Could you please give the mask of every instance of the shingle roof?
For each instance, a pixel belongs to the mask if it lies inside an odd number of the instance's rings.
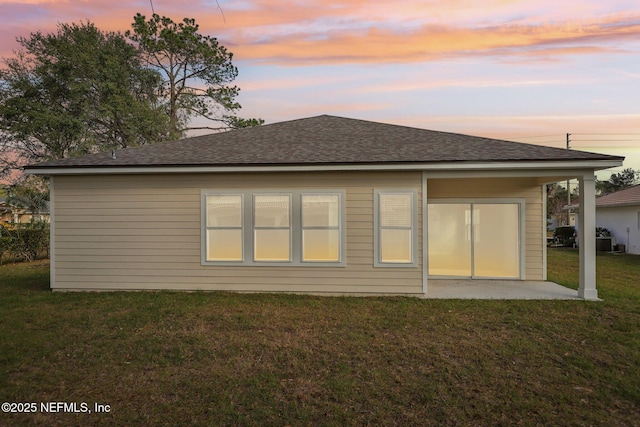
[[[111,153],[102,153],[32,165],[26,168],[121,167],[199,166],[303,165],[407,163],[464,162],[580,160],[622,160],[620,157],[499,140],[332,116],[324,115],[313,117],[218,133],[120,150],[116,154],[116,159],[111,159]]]
[[[626,206],[640,205],[640,184],[612,193],[596,198],[596,207],[603,207]]]

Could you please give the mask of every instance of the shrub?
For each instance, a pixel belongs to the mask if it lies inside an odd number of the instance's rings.
[[[570,247],[574,245],[576,241],[576,230],[574,226],[562,226],[556,228],[554,232],[554,241],[559,244],[565,247]]]
[[[17,224],[15,228],[10,228],[0,227],[0,262],[3,256],[15,259],[23,259],[27,261],[32,261],[42,256],[48,255],[49,249],[49,225],[43,222],[26,224]]]
[[[2,265],[3,261],[4,258],[9,255],[12,239],[8,236],[4,236],[0,234],[0,265]]]

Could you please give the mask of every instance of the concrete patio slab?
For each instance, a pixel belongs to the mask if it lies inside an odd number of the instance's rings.
[[[493,280],[449,279],[428,279],[426,299],[516,299],[539,300],[580,300],[577,290],[570,289],[549,281],[527,281]]]

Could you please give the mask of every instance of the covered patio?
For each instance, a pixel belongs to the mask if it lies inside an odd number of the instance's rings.
[[[433,242],[438,249],[445,246],[442,242],[429,238],[430,234],[423,237],[423,253],[428,253],[423,280],[423,290],[426,298],[459,299],[570,299],[599,300],[596,285],[595,259],[596,253],[595,240],[595,164],[590,164],[588,169],[569,169],[567,164],[560,163],[539,170],[526,168],[496,171],[482,170],[458,171],[455,176],[443,171],[430,171],[423,174],[423,193],[427,195],[423,202],[423,230],[429,230],[430,209],[437,203],[465,203],[465,216],[458,215],[465,234],[457,233],[471,248],[471,272],[457,268],[462,262],[458,253],[448,254],[452,265],[445,265],[436,258],[440,253],[430,253],[429,247]],[[580,204],[578,210],[580,227],[578,231],[579,251],[579,289],[574,291],[547,280],[546,239],[547,228],[546,219],[546,184],[577,178],[579,184]],[[469,233],[475,236],[476,224],[482,224],[473,214],[474,204],[487,203],[517,204],[520,199],[522,204],[512,212],[520,212],[520,218],[512,219],[489,212],[488,218],[497,218],[490,234],[484,237],[485,246],[476,243],[476,238],[469,240]],[[513,254],[519,255],[519,260],[513,261],[515,271],[494,273],[481,271],[476,261],[492,250],[486,248],[502,248],[501,259],[513,259]],[[536,196],[517,189],[507,190],[508,186],[531,179],[539,189]],[[505,245],[502,238],[500,245],[490,245],[496,242],[495,236],[507,229],[507,223],[514,229],[518,224],[520,229],[511,233],[511,245]],[[444,230],[451,233],[442,220],[431,228],[436,232]],[[454,213],[433,211],[441,218],[452,218]],[[435,259],[438,264],[434,269],[429,258]],[[495,189],[505,190],[499,198]],[[466,256],[464,265],[469,264],[466,252],[459,252]],[[528,272],[525,265],[533,266]],[[451,193],[459,198],[451,199]],[[452,240],[449,235],[445,243]]]
[[[570,289],[549,281],[492,280],[450,279],[429,279],[429,292],[423,298],[430,299],[482,299],[527,300],[582,300],[577,290]]]

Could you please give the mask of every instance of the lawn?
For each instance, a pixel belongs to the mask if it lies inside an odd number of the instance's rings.
[[[0,266],[0,402],[37,403],[37,413],[21,414],[0,413],[0,425],[167,425],[257,425],[261,426],[342,425],[640,425],[640,256],[598,255],[597,266],[601,302],[567,301],[450,301],[409,298],[326,297],[260,294],[143,292],[97,293],[49,293],[47,262]],[[549,279],[577,288],[577,251],[549,250]],[[58,410],[64,407],[46,402],[77,403],[77,410],[90,409],[92,413],[43,413],[41,403]],[[96,413],[94,403],[108,405],[108,412]]]

